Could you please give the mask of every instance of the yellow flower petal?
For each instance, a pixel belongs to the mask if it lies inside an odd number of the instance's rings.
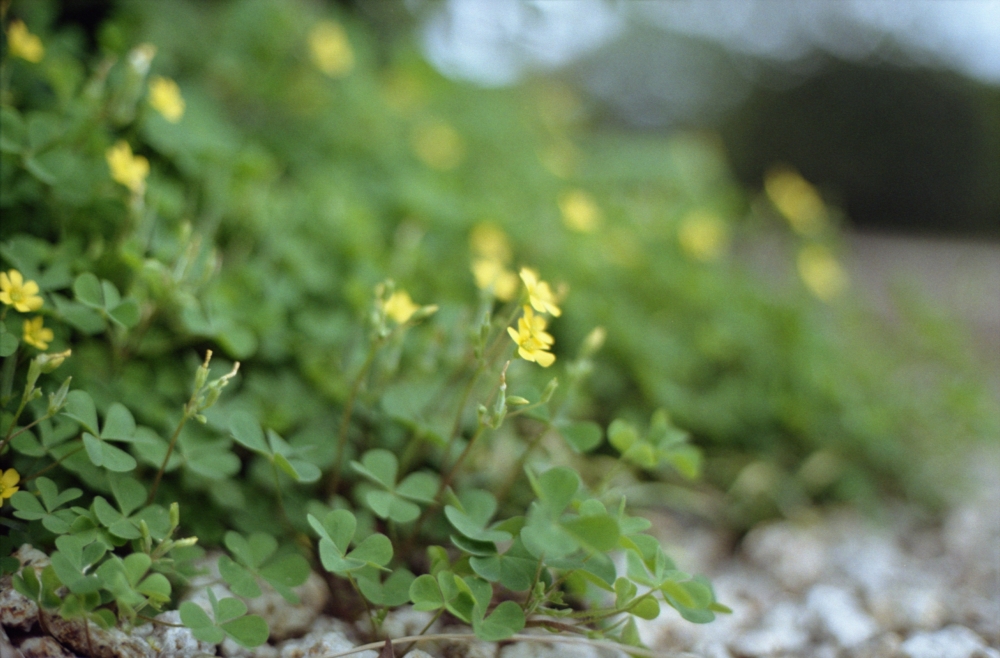
[[[44,56],[44,47],[39,37],[30,33],[26,25],[21,20],[12,20],[8,28],[7,35],[9,54],[33,63],[39,63]]]
[[[714,214],[701,210],[696,210],[688,215],[683,219],[678,232],[678,239],[683,250],[690,256],[698,260],[706,262],[718,259],[726,248],[728,237],[726,224]]]
[[[125,186],[135,194],[141,194],[145,189],[145,181],[149,173],[149,161],[141,155],[134,155],[128,142],[121,140],[106,150],[106,158],[113,180]]]
[[[17,485],[20,480],[20,474],[12,468],[5,471],[0,471],[0,501],[11,497],[20,489]]]
[[[19,271],[12,269],[5,273],[0,273],[0,302],[8,306],[12,306],[18,311],[24,313],[36,311],[44,305],[44,299],[38,295],[39,289],[37,283],[31,280],[25,281]]]
[[[24,342],[35,347],[40,350],[45,350],[54,338],[53,330],[43,327],[43,319],[40,315],[33,319],[25,321],[23,325],[23,338]]]
[[[849,281],[847,274],[837,260],[825,247],[818,245],[806,245],[800,252],[797,259],[799,274],[807,288],[818,298],[827,303],[840,295],[847,287]]]
[[[178,123],[183,116],[186,106],[177,84],[174,80],[160,76],[154,76],[149,83],[149,103],[155,109],[168,121],[172,123]]]
[[[584,233],[593,232],[597,228],[600,221],[600,210],[593,198],[585,191],[577,189],[568,191],[560,195],[558,203],[564,225],[574,231]]]
[[[331,77],[342,77],[346,75],[353,69],[355,61],[353,51],[345,31],[339,23],[327,20],[319,22],[309,33],[308,40],[311,58],[315,66],[322,72]]]
[[[776,168],[767,173],[765,180],[765,190],[767,195],[797,233],[807,236],[814,235],[822,231],[826,224],[826,209],[819,194],[813,186],[794,170],[787,168]]]

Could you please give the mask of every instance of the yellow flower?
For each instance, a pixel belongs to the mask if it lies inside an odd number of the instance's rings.
[[[513,255],[507,237],[501,229],[489,222],[481,222],[474,227],[470,235],[470,245],[473,252],[484,259],[493,260],[503,263],[508,263]]]
[[[145,188],[145,180],[149,172],[149,161],[141,155],[134,155],[128,142],[121,140],[106,150],[106,160],[109,166],[113,180],[125,186],[135,194],[142,194]]]
[[[44,47],[39,37],[30,33],[26,25],[21,20],[12,20],[7,32],[9,54],[34,63],[40,62],[44,56]]]
[[[508,327],[508,333],[517,345],[519,355],[525,360],[535,362],[544,367],[549,367],[555,360],[555,356],[548,350],[554,342],[553,337],[545,331],[546,323],[544,318],[533,313],[531,306],[524,307],[524,315],[518,321],[518,327],[517,331],[512,327]]]
[[[477,287],[482,290],[491,291],[496,298],[502,301],[508,301],[514,298],[518,289],[518,277],[514,272],[507,270],[500,261],[487,259],[475,259],[472,264],[472,270]]]
[[[43,327],[43,319],[40,315],[31,320],[26,320],[23,325],[23,338],[24,342],[35,347],[40,350],[45,350],[54,337],[53,330]]]
[[[527,289],[531,306],[536,310],[542,312],[546,312],[556,317],[561,316],[561,311],[557,305],[557,300],[548,283],[539,280],[537,272],[528,268],[522,268],[520,272],[520,276]]]
[[[818,245],[806,245],[800,252],[797,259],[798,271],[806,287],[817,297],[827,303],[842,293],[848,285],[848,276],[840,264],[835,258],[825,247]]]
[[[172,123],[180,122],[185,110],[185,102],[175,81],[171,79],[155,75],[149,82],[149,103],[156,110],[168,121]]]
[[[24,313],[35,311],[42,307],[44,301],[38,294],[39,288],[36,282],[32,280],[24,281],[22,274],[16,268],[4,273],[0,272],[0,302],[8,306],[12,306],[18,311]]]
[[[713,214],[706,211],[694,211],[685,217],[679,229],[678,238],[681,246],[686,253],[697,260],[708,262],[716,259],[725,251],[727,240],[727,228],[724,222]]]
[[[438,305],[428,305],[422,306],[415,304],[407,292],[400,290],[393,293],[383,304],[383,310],[387,316],[399,324],[402,324],[413,318],[414,314],[419,313],[418,319],[424,318],[438,311]]]
[[[568,191],[560,195],[558,203],[564,225],[572,230],[583,233],[593,232],[598,226],[600,219],[600,210],[593,198],[585,191],[577,189]]]
[[[19,489],[17,485],[20,480],[20,474],[12,468],[5,471],[0,470],[0,504],[4,500],[13,496]]]
[[[338,23],[331,21],[320,21],[309,33],[308,40],[311,58],[316,67],[325,74],[332,77],[342,77],[348,74],[353,68],[355,62],[352,48],[343,27]]]
[[[765,190],[767,195],[797,233],[805,236],[814,235],[822,231],[826,222],[826,209],[820,196],[813,186],[792,169],[784,168],[776,168],[767,173],[765,180]]]
[[[418,158],[428,166],[436,170],[445,171],[453,169],[459,165],[464,157],[465,150],[462,138],[453,127],[443,121],[429,121],[418,125],[414,130],[411,140],[411,145]]]

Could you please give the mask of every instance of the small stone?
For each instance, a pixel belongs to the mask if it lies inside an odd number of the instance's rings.
[[[156,622],[137,627],[132,632],[133,636],[143,638],[157,653],[157,658],[191,658],[199,654],[215,654],[215,645],[197,640],[189,628],[182,626],[179,612],[175,610],[162,613],[155,618]]]
[[[411,649],[406,655],[407,658],[435,658],[435,657],[420,649]]]
[[[278,646],[280,658],[316,658],[330,654],[334,654],[353,649],[355,645],[346,638],[345,634],[335,631],[320,633],[310,633],[302,638],[286,641]],[[358,658],[377,658],[377,652],[370,650],[352,654]]]
[[[747,632],[737,637],[730,644],[730,649],[739,655],[754,656],[773,656],[802,650],[809,643],[809,635],[802,626],[802,616],[797,605],[789,601],[781,601],[775,605],[765,617],[761,627]]]
[[[847,654],[849,658],[886,658],[892,656],[898,656],[898,650],[902,643],[902,638],[896,633],[890,632],[879,635],[856,647]]]
[[[830,585],[816,585],[809,592],[806,599],[806,609],[821,633],[835,640],[840,647],[852,648],[866,641],[878,632],[878,625],[861,607],[853,594],[842,588]]]
[[[420,647],[434,655],[439,655],[448,658],[497,658],[497,645],[473,638],[467,639],[438,640],[420,643]],[[472,633],[472,629],[466,626],[456,625],[442,628],[438,633],[444,635],[467,635]]]
[[[227,636],[219,646],[219,653],[226,658],[278,658],[279,652],[275,647],[269,644],[265,644],[252,648],[243,647]]]
[[[248,614],[259,614],[268,624],[271,641],[276,642],[300,635],[309,629],[313,623],[317,619],[330,596],[329,589],[324,579],[313,571],[304,583],[293,590],[300,600],[298,604],[290,603],[265,581],[258,581],[262,591],[262,596],[251,599],[245,599],[248,609]]]
[[[76,658],[75,654],[66,649],[53,638],[49,636],[42,636],[40,637],[31,637],[26,639],[20,644],[18,648],[24,658]]]
[[[410,606],[405,606],[392,611],[388,614],[382,624],[382,631],[386,637],[393,638],[412,636],[419,634],[424,630],[433,617],[432,612],[415,610]],[[427,630],[428,634],[435,632],[432,627]],[[411,651],[408,655],[412,655]]]
[[[12,586],[12,576],[8,575],[0,579],[0,625],[10,629],[25,632],[30,630],[35,625],[38,611],[37,604],[21,594]]]
[[[743,550],[753,563],[767,571],[784,586],[791,590],[799,590],[819,580],[826,567],[827,556],[824,543],[812,527],[800,527],[788,522],[781,522],[767,525],[751,531],[743,541]]]
[[[951,625],[941,630],[932,632],[922,632],[915,635],[903,642],[900,648],[901,654],[907,658],[1000,658],[1000,653],[996,649],[988,648],[982,638],[972,630],[958,625]]]
[[[552,644],[540,642],[520,641],[504,647],[500,650],[498,658],[610,658],[608,652],[590,645],[571,643]],[[620,653],[623,658],[627,655]]]

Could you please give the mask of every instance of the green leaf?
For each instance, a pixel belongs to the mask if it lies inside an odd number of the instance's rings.
[[[106,439],[112,439],[128,441],[133,437],[136,429],[136,425],[133,417],[130,411],[121,404],[116,402],[109,407],[101,433],[99,438]]]
[[[284,472],[296,482],[311,483],[319,480],[322,471],[316,465],[302,460],[294,459],[290,460],[281,454],[274,454],[274,460],[276,465]]]
[[[115,475],[109,477],[113,494],[121,512],[126,516],[130,515],[132,512],[144,504],[147,494],[145,487],[134,478]]]
[[[45,517],[48,513],[36,496],[24,490],[19,490],[9,499],[15,511],[13,515],[19,518],[27,520],[37,520]]]
[[[599,552],[606,552],[618,547],[619,530],[617,521],[609,515],[600,516],[583,516],[567,519],[560,523],[567,530],[581,543]]]
[[[351,465],[354,470],[365,477],[391,490],[395,488],[398,465],[397,457],[391,451],[380,449],[374,449],[366,452],[362,457],[361,462],[352,461]]]
[[[660,611],[660,607],[658,601],[651,596],[647,596],[640,601],[631,610],[632,614],[640,618],[648,620],[656,619],[659,615]]]
[[[477,556],[470,558],[470,567],[480,576],[492,582],[499,582],[508,589],[515,592],[527,591],[534,580],[539,564],[539,560],[531,555],[520,540],[516,540],[505,554],[481,557]]]
[[[81,424],[85,430],[94,435],[99,435],[99,430],[98,419],[95,405],[90,395],[84,391],[77,389],[69,392],[63,413]]]
[[[617,419],[611,423],[608,429],[608,439],[612,446],[620,452],[624,453],[639,440],[638,433],[632,425],[621,419]]]
[[[242,616],[246,614],[248,610],[246,604],[236,598],[228,597],[218,601],[217,607],[215,611],[216,617],[216,623],[220,625],[226,622]]]
[[[536,477],[531,477],[532,484],[539,499],[544,507],[554,514],[562,512],[569,504],[580,486],[580,477],[575,471],[567,467],[557,467],[548,470]]]
[[[218,562],[218,566],[220,574],[234,594],[246,598],[254,598],[261,596],[262,592],[253,574],[245,568],[226,556],[220,556]]]
[[[7,332],[5,328],[0,333],[0,357],[8,357],[16,351],[19,344],[19,340],[16,335],[11,332]]]
[[[160,573],[152,573],[137,586],[136,590],[159,604],[169,602],[171,597],[172,589],[167,577]]]
[[[445,514],[452,526],[465,537],[482,542],[501,542],[511,539],[511,533],[497,530],[488,530],[483,527],[490,517],[476,519],[452,506],[448,505],[445,509]]]
[[[221,629],[240,645],[247,648],[253,648],[264,644],[269,636],[269,630],[266,621],[258,615],[249,615],[220,624]]]
[[[237,442],[252,451],[265,456],[271,456],[271,452],[265,440],[264,433],[258,421],[247,412],[238,411],[233,413],[230,419],[229,427],[233,437]]]
[[[383,583],[378,580],[378,571],[368,574],[363,571],[356,578],[359,588],[364,596],[371,602],[379,606],[396,607],[409,601],[409,588],[414,580],[413,574],[408,570],[404,568],[395,570]]]
[[[137,464],[136,460],[129,454],[123,450],[106,442],[100,441],[101,451],[102,454],[101,459],[103,467],[110,471],[118,473],[130,472],[136,468]],[[88,454],[91,452],[88,447]]]
[[[380,490],[371,490],[365,494],[365,502],[379,518],[392,520],[398,523],[408,523],[418,518],[420,514],[420,508],[414,503],[404,500],[392,492]]]
[[[427,471],[421,471],[409,474],[396,488],[396,493],[401,496],[410,500],[429,504],[434,501],[440,482],[440,476],[434,473]]]
[[[559,433],[577,453],[587,453],[599,446],[603,438],[603,434],[600,426],[595,423],[587,421],[588,422],[578,422],[557,426]]]
[[[189,602],[182,602],[179,607],[179,611],[182,623],[191,630],[196,639],[212,644],[221,643],[225,638],[226,632],[217,627],[205,611],[195,603]]]
[[[261,569],[260,574],[266,580],[288,600],[294,603],[298,603],[298,597],[289,591],[290,588],[297,587],[306,582],[310,573],[310,567],[308,562],[303,556],[296,554],[288,554],[276,559]]]
[[[142,577],[147,572],[151,565],[152,561],[149,555],[142,553],[132,553],[123,559],[124,568],[128,581],[131,586],[136,586]]]
[[[568,532],[552,521],[548,514],[542,511],[537,502],[530,507],[527,525],[522,528],[520,537],[527,550],[535,557],[557,558],[562,557],[571,553],[579,548],[579,542]]]
[[[110,318],[115,322],[125,328],[133,328],[138,324],[141,318],[139,305],[137,301],[129,297],[113,308],[108,311]]]
[[[438,583],[438,579],[428,574],[425,574],[418,577],[410,584],[409,593],[410,600],[414,603],[413,608],[420,611],[434,611],[444,607],[445,603],[444,596]]]
[[[384,535],[377,533],[368,537],[363,541],[352,551],[348,554],[348,558],[379,566],[383,566],[389,562],[392,558],[393,552],[393,548],[389,539]]]
[[[348,510],[339,509],[328,512],[321,524],[312,514],[307,517],[310,524],[321,537],[326,537],[331,540],[342,554],[346,552],[355,533],[357,521],[354,515]]]
[[[525,619],[523,611],[519,605],[512,601],[504,601],[498,605],[488,617],[484,618],[477,616],[473,618],[473,629],[478,639],[488,642],[497,642],[508,638],[522,630],[525,625]]]
[[[85,272],[77,277],[73,284],[73,289],[76,300],[88,306],[94,308],[104,308],[104,296],[100,281],[93,273]]]

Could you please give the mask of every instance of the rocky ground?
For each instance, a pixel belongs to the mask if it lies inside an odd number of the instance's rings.
[[[692,625],[666,609],[658,619],[641,623],[642,638],[658,655],[709,658],[1000,658],[1000,454],[976,460],[978,492],[935,523],[903,507],[881,523],[851,511],[831,511],[807,523],[776,522],[754,529],[733,552],[723,534],[706,527],[684,527],[668,514],[658,518],[657,529],[683,568],[709,574],[719,598],[735,611],[708,625]],[[195,641],[187,629],[163,625],[147,626],[130,636],[105,634],[91,626],[90,649],[79,625],[46,618],[43,632],[35,606],[11,589],[9,578],[0,584],[0,619],[6,635],[0,638],[0,658],[93,656],[101,658],[189,658],[215,654],[237,658],[320,658],[352,649],[360,642],[357,628],[320,614],[330,595],[318,575],[301,588],[302,606],[290,609],[277,594],[251,602],[251,611],[266,616],[272,629],[272,643],[251,652],[228,642],[218,648]],[[519,642],[499,646],[462,639],[422,643],[407,655],[416,658],[625,658],[622,652],[592,646]],[[404,609],[389,615],[384,628],[394,638],[418,633],[429,620],[428,614]],[[436,625],[429,633],[469,633],[468,629]],[[178,623],[177,612],[161,614],[162,621]],[[354,656],[376,658],[379,652],[367,649]],[[25,562],[33,559],[31,551],[21,551]],[[203,589],[194,599],[206,597]]]

